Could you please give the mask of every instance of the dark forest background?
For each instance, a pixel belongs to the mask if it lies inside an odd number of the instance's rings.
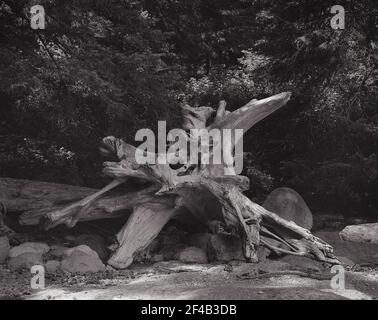
[[[193,106],[208,105],[216,107],[220,99],[227,100],[229,109],[236,109],[253,98],[262,98],[287,90],[294,92],[289,104],[253,128],[244,140],[246,155],[244,169],[251,181],[249,196],[260,201],[276,186],[289,186],[298,191],[314,210],[352,215],[365,215],[376,218],[378,214],[378,1],[346,1],[218,0],[0,0],[0,176],[31,179],[95,187],[103,186],[105,181],[101,174],[102,160],[97,149],[101,138],[108,135],[121,137],[133,144],[135,132],[141,128],[156,128],[158,120],[166,119],[170,127],[180,127],[180,105],[185,102]],[[44,5],[47,15],[46,29],[35,31],[30,28],[30,7],[36,4]],[[346,11],[346,25],[344,30],[334,30],[330,27],[331,7],[337,4],[343,5]]]

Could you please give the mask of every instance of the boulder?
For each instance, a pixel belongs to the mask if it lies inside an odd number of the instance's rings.
[[[14,247],[11,248],[9,252],[9,257],[12,258],[16,257],[19,255],[27,253],[39,255],[41,256],[49,251],[50,249],[48,245],[44,243],[32,242],[25,242],[18,246]]]
[[[54,273],[58,271],[60,268],[61,262],[57,260],[50,260],[46,262],[45,266],[46,272],[50,273]]]
[[[206,251],[200,248],[196,247],[187,247],[180,251],[177,255],[177,259],[182,262],[187,263],[195,263],[204,264],[208,262]]]
[[[106,269],[105,266],[99,258],[97,253],[89,247],[85,245],[81,245],[76,247],[69,249],[65,251],[65,256],[61,264],[62,270],[72,273],[91,273],[103,271]]]
[[[32,266],[37,265],[43,265],[42,258],[41,254],[26,252],[27,253],[22,253],[14,257],[11,257],[8,262],[8,267],[13,271],[25,268],[30,269]]]
[[[107,247],[107,245],[104,239],[100,236],[96,234],[83,234],[81,235],[75,239],[75,244],[78,245],[86,245],[96,252],[101,260],[106,261],[109,257],[109,251]]]
[[[8,255],[10,248],[10,246],[9,241],[7,237],[3,236],[4,237],[0,237],[0,263],[3,263],[6,259]]]
[[[86,245],[78,245],[80,246],[73,247],[66,250],[65,251],[63,257],[64,258],[65,258],[69,257],[72,253],[76,253],[79,252],[85,254],[90,255],[94,257],[98,257],[98,254],[92,249]]]
[[[294,190],[286,187],[282,187],[274,190],[269,194],[263,205],[264,208],[270,211],[275,213],[281,217],[289,221],[293,221],[297,224],[311,231],[313,224],[313,219],[312,214],[310,210],[302,197]]]
[[[234,260],[245,260],[242,250],[242,246],[241,241],[239,238],[229,235],[225,234],[216,234],[211,236],[209,239],[208,246],[208,257],[210,261],[214,261],[227,262]]]
[[[378,243],[378,223],[368,223],[370,224],[351,225],[344,228],[339,234],[341,238],[342,239],[346,241],[359,242]]]

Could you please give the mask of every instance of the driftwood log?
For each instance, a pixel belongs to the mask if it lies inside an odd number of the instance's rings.
[[[46,200],[46,207],[42,209],[31,206],[20,217],[21,224],[31,224],[42,223],[47,229],[61,224],[73,227],[78,221],[117,217],[127,210],[132,210],[127,222],[117,235],[116,249],[108,262],[111,266],[121,269],[126,268],[132,264],[135,254],[147,247],[163,228],[165,224],[179,213],[185,211],[204,221],[217,219],[223,221],[231,232],[240,235],[246,260],[257,263],[257,248],[262,245],[279,254],[289,254],[305,256],[333,264],[339,262],[332,252],[332,247],[303,228],[290,221],[284,220],[274,213],[268,211],[245,196],[242,192],[248,190],[249,182],[248,177],[232,174],[232,168],[225,176],[225,168],[229,169],[231,164],[226,161],[220,165],[209,164],[187,165],[179,166],[175,169],[168,164],[155,164],[141,165],[136,162],[135,156],[136,148],[120,139],[112,137],[105,137],[100,149],[105,156],[116,156],[117,161],[104,163],[103,173],[107,176],[113,178],[112,182],[100,190],[78,188],[76,194],[70,194],[57,186],[57,191],[39,195]],[[244,133],[255,124],[286,104],[290,98],[290,93],[285,92],[262,100],[252,100],[244,106],[232,112],[226,111],[226,103],[221,101],[216,111],[209,107],[193,108],[189,106],[183,107],[183,128],[187,130],[194,129],[232,129],[242,129]],[[109,196],[109,191],[118,188],[128,186],[123,193]],[[133,190],[132,185],[138,180],[142,186],[137,190]],[[223,146],[215,141],[210,152]],[[233,154],[228,154],[225,158],[231,159]],[[76,201],[68,205],[67,201]],[[279,240],[280,246],[275,245]]]

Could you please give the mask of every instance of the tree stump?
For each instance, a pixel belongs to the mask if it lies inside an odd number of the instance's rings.
[[[223,220],[232,233],[240,235],[243,242],[243,252],[247,261],[257,262],[257,248],[262,245],[279,254],[290,254],[306,256],[330,263],[339,263],[332,253],[332,247],[310,233],[310,231],[280,217],[248,199],[242,192],[248,189],[249,181],[247,177],[236,175],[232,168],[233,152],[237,141],[225,141],[229,148],[224,148],[225,144],[213,140],[208,157],[220,151],[225,153],[222,164],[210,164],[182,165],[175,169],[168,164],[138,164],[135,157],[136,148],[120,139],[112,137],[105,137],[100,148],[103,154],[117,156],[118,162],[105,162],[103,173],[114,180],[101,190],[65,207],[50,208],[46,210],[33,210],[33,215],[43,214],[46,229],[63,223],[72,228],[79,220],[87,220],[100,215],[92,211],[108,211],[104,205],[104,194],[120,185],[129,184],[131,178],[145,182],[146,187],[139,191],[134,191],[123,196],[106,198],[106,202],[110,207],[127,208],[133,211],[126,224],[117,235],[117,248],[107,263],[116,268],[127,268],[133,261],[135,254],[149,245],[175,213],[182,209],[205,221],[216,219]],[[236,129],[242,129],[244,134],[255,124],[286,104],[291,97],[289,91],[261,100],[252,100],[244,106],[232,112],[226,111],[226,102],[221,100],[217,111],[207,107],[193,108],[189,106],[183,106],[183,128],[187,130],[194,129],[210,130],[215,129],[223,130],[227,129],[234,133]],[[285,230],[290,234],[290,238],[283,238],[276,230]],[[275,247],[269,239],[278,240],[283,244],[279,247]],[[188,144],[193,137],[188,134],[187,140]],[[157,158],[162,156],[154,153],[153,157]],[[207,123],[213,118],[212,124]]]

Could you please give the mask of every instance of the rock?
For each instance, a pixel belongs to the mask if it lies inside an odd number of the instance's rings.
[[[268,196],[263,205],[264,208],[270,211],[275,213],[281,217],[289,221],[293,221],[297,224],[307,229],[311,230],[313,225],[313,219],[312,214],[310,210],[304,200],[295,190],[288,188],[282,187],[284,188],[278,188],[272,191]]]
[[[75,239],[75,244],[78,245],[86,245],[96,252],[101,260],[106,261],[109,257],[109,253],[106,242],[105,241],[102,237],[96,234],[83,234],[81,235]]]
[[[50,249],[48,245],[44,243],[30,242],[25,242],[18,246],[14,247],[11,248],[9,252],[9,257],[12,258],[17,257],[17,256],[22,254],[29,253],[39,255],[41,256],[49,251]]]
[[[197,247],[187,247],[179,252],[177,256],[178,260],[182,262],[189,263],[195,263],[204,264],[208,262],[206,251]]]
[[[241,240],[238,238],[230,235],[222,234],[213,235],[209,238],[208,247],[208,257],[210,261],[215,261],[228,262],[234,260],[245,260],[242,250]]]
[[[66,251],[70,249],[71,248],[59,245],[53,245],[52,247],[51,245],[51,250],[49,251],[49,255],[56,258],[60,258],[64,256]]]
[[[61,265],[60,261],[56,260],[50,260],[46,262],[45,266],[46,272],[50,273],[54,273],[58,271],[60,269],[60,265]]]
[[[3,236],[4,237],[0,237],[0,263],[3,263],[6,259],[8,255],[10,248],[10,246],[9,241],[7,237]]]
[[[72,273],[91,273],[103,271],[106,269],[105,266],[99,258],[97,253],[89,247],[85,245],[82,245],[69,249],[65,252],[65,257],[62,261],[61,266],[64,271]]]
[[[27,253],[22,253],[14,257],[11,257],[8,262],[8,267],[13,271],[25,268],[30,269],[32,266],[37,265],[43,265],[42,258],[41,254],[26,252]]]
[[[70,248],[64,252],[64,258],[66,258],[70,256],[71,254],[79,252],[83,254],[84,255],[89,255],[93,257],[97,257],[98,259],[98,254],[92,249],[90,248],[86,245],[80,245],[72,248]]]
[[[194,234],[190,234],[187,239],[186,242],[188,245],[200,248],[204,250],[207,250],[208,245],[211,235],[210,233],[196,233]]]
[[[359,242],[361,242],[378,243],[378,223],[368,223],[370,224],[352,225],[348,226],[343,229],[339,234],[341,238],[342,239],[346,241]]]

